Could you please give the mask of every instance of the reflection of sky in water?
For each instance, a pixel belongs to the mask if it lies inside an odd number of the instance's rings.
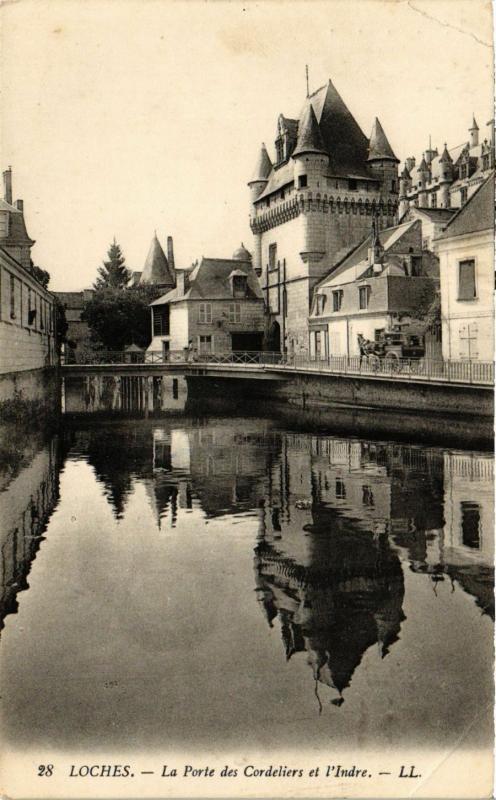
[[[491,455],[279,431],[268,419],[215,419],[208,424],[191,420],[115,424],[71,432],[65,442],[40,448],[23,468],[4,480],[1,600],[5,626],[0,641],[3,730],[8,739],[71,746],[145,744],[152,746],[225,743],[270,747],[370,746],[375,743],[456,742],[466,734],[467,747],[490,741],[493,548],[492,459]]]

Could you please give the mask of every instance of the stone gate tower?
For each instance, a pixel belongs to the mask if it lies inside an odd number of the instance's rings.
[[[272,348],[298,353],[308,352],[308,315],[314,284],[369,234],[372,216],[377,216],[380,229],[396,224],[398,200],[398,161],[377,118],[368,141],[330,80],[326,85],[307,97],[299,120],[278,116],[274,163],[270,159],[266,146],[262,145],[249,186],[251,195],[250,225],[254,236],[254,267],[261,280],[269,316],[269,340]]]

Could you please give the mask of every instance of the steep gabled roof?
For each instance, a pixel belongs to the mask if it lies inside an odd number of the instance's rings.
[[[386,159],[393,160],[399,163],[399,159],[395,155],[391,147],[380,122],[378,118],[376,117],[374,122],[370,139],[368,162],[377,159]]]
[[[371,233],[338,264],[333,267],[317,284],[316,288],[320,288],[324,286],[328,280],[333,279],[350,268],[357,267],[368,260],[368,253],[369,249],[372,245],[372,233]],[[393,227],[380,230],[381,241],[386,257],[389,250],[408,232],[416,225],[420,225],[419,221],[414,219]],[[410,239],[405,246],[409,248],[411,244]]]
[[[171,274],[165,254],[155,233],[150,246],[150,247],[140,279],[140,285],[146,284],[167,285],[174,285],[175,281]]]
[[[494,170],[467,202],[451,219],[443,232],[437,237],[435,241],[477,232],[490,230],[494,229],[495,202]]]
[[[308,102],[304,109],[299,122],[297,143],[292,157],[309,153],[322,153],[326,154],[325,145],[322,136],[312,104]]]
[[[367,167],[368,149],[368,141],[361,129],[334,86],[330,79],[328,83],[312,94],[309,99],[314,109],[326,149],[330,157],[330,168],[332,174],[346,176],[350,174],[371,176]]]

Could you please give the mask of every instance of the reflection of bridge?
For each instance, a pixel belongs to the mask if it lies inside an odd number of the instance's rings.
[[[110,351],[103,351],[85,355],[79,362],[62,364],[62,374],[78,376],[101,371],[131,375],[155,375],[167,373],[178,373],[185,376],[230,377],[277,381],[288,380],[297,374],[333,378],[351,377],[368,381],[406,382],[421,385],[447,385],[478,388],[492,387],[494,383],[494,364],[490,362],[466,361],[443,361],[399,359],[395,362],[376,361],[372,362],[362,357],[332,356],[319,360],[299,355],[291,356],[268,352],[237,352],[213,354],[195,354],[182,351],[133,353]]]

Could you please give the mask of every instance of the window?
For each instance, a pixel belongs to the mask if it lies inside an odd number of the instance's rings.
[[[335,290],[337,291],[333,291],[332,295],[333,299],[333,312],[337,312],[341,310],[343,295],[343,290]]]
[[[212,307],[210,303],[200,303],[199,308],[199,323],[210,324],[212,321]]]
[[[363,310],[368,308],[369,302],[370,286],[363,286],[359,288],[359,310]]]
[[[283,142],[282,138],[278,138],[275,143],[276,149],[276,157],[277,163],[281,162],[282,161],[284,157],[283,150]]]
[[[460,199],[462,206],[467,200],[468,196],[468,192],[467,187],[461,187],[460,192]]]
[[[373,507],[375,503],[374,502],[374,496],[371,487],[367,485],[362,485],[362,502],[364,506]]]
[[[167,304],[166,306],[153,307],[153,336],[168,335],[169,333],[169,307]]]
[[[487,154],[482,157],[482,168],[484,171],[489,169],[489,155]]]
[[[349,179],[348,182],[348,189],[351,190],[356,190],[357,188],[357,181],[354,179]]]
[[[234,297],[246,297],[247,291],[247,275],[234,275],[233,278],[232,289]]]
[[[15,306],[15,279],[12,274],[10,277],[10,319],[16,319]]]
[[[383,328],[379,329],[375,329],[374,332],[374,339],[376,342],[381,340],[383,333],[384,335],[385,329]]]
[[[173,378],[172,389],[172,393],[173,399],[178,399],[178,380],[177,378]]]
[[[318,294],[316,298],[316,314],[319,315],[323,314],[323,313],[325,309],[327,297],[323,294]]]
[[[467,177],[467,166],[466,164],[462,164],[460,167],[460,178],[462,179]]]
[[[391,182],[391,191],[394,192],[396,191],[396,180],[393,179]]]
[[[307,175],[302,175],[298,176],[298,188],[303,188],[307,187]]]
[[[44,330],[44,302],[40,297],[40,330]]]
[[[213,352],[212,347],[212,335],[206,336],[199,336],[199,354],[210,354]]]
[[[468,259],[459,262],[458,300],[466,301],[475,299],[476,295],[475,270],[475,259]]]
[[[276,269],[277,246],[276,242],[269,245],[268,253],[269,259],[269,270],[273,270]]]
[[[341,478],[336,478],[335,489],[336,499],[340,499],[342,500],[346,499],[346,488],[344,482]]]
[[[468,547],[474,549],[479,549],[481,545],[480,528],[480,507],[478,503],[462,501],[461,504],[461,516],[462,538],[463,544]]]
[[[239,323],[241,320],[241,304],[237,303],[234,303],[229,305],[229,323]]]
[[[437,208],[437,196],[436,192],[433,192],[431,196],[431,207],[433,208]]]

